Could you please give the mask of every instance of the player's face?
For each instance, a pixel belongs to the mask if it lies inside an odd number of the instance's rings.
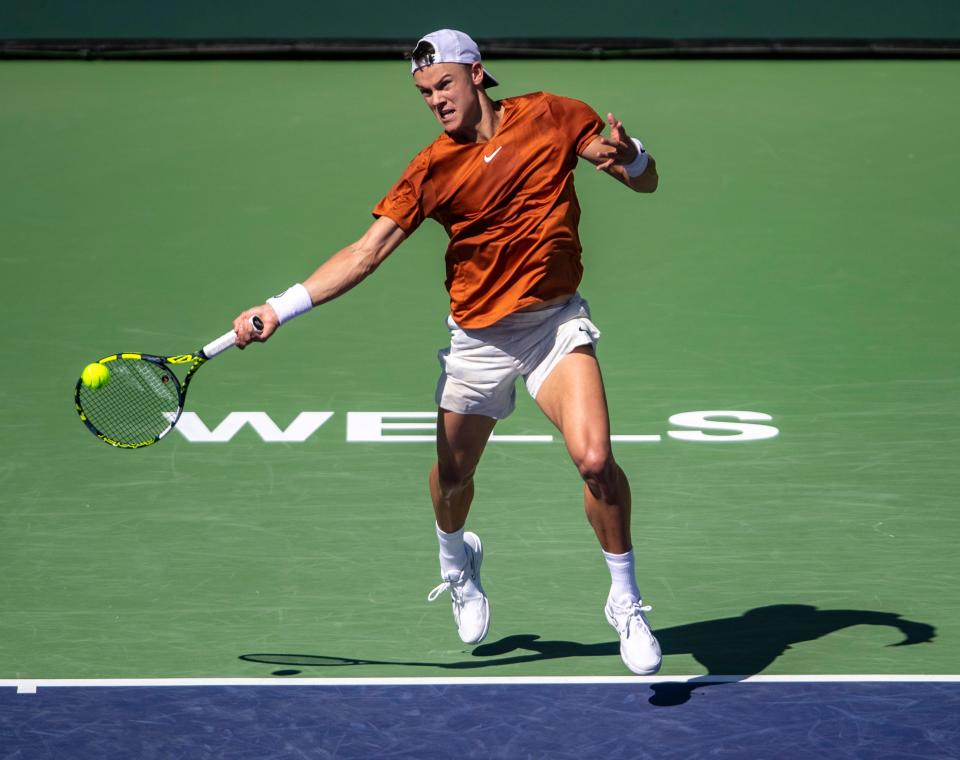
[[[414,80],[417,88],[445,131],[449,133],[468,132],[479,122],[482,115],[479,96],[480,89],[474,83],[474,76],[483,77],[478,64],[474,65],[480,73],[475,75],[472,67],[463,64],[451,63],[438,63],[423,68],[414,73]]]

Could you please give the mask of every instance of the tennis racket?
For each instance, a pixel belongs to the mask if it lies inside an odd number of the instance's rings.
[[[209,360],[235,345],[236,333],[232,330],[191,354],[161,356],[139,353],[117,353],[102,358],[96,363],[104,367],[102,384],[86,384],[82,376],[76,383],[75,405],[80,418],[91,432],[103,442],[118,448],[139,449],[156,443],[168,434],[177,423],[183,410],[187,389],[198,369]],[[190,365],[182,381],[170,366]],[[255,330],[262,331],[264,323],[255,315],[251,320]]]

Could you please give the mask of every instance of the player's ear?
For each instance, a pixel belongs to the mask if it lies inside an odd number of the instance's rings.
[[[472,63],[470,73],[473,84],[478,87],[482,85],[484,77],[482,63],[478,61]]]

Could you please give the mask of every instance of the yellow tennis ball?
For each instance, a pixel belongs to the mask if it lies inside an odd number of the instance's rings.
[[[91,363],[86,366],[81,375],[81,379],[84,385],[89,389],[96,390],[108,382],[110,375],[110,371],[105,365],[98,363]]]

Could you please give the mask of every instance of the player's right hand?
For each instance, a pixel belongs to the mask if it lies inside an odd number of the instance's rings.
[[[248,309],[237,316],[233,323],[233,328],[237,335],[236,346],[241,350],[252,342],[264,342],[273,334],[279,325],[279,320],[272,306],[264,304],[259,306]],[[253,326],[252,321],[253,316],[259,317],[263,324],[263,331],[257,332]]]

